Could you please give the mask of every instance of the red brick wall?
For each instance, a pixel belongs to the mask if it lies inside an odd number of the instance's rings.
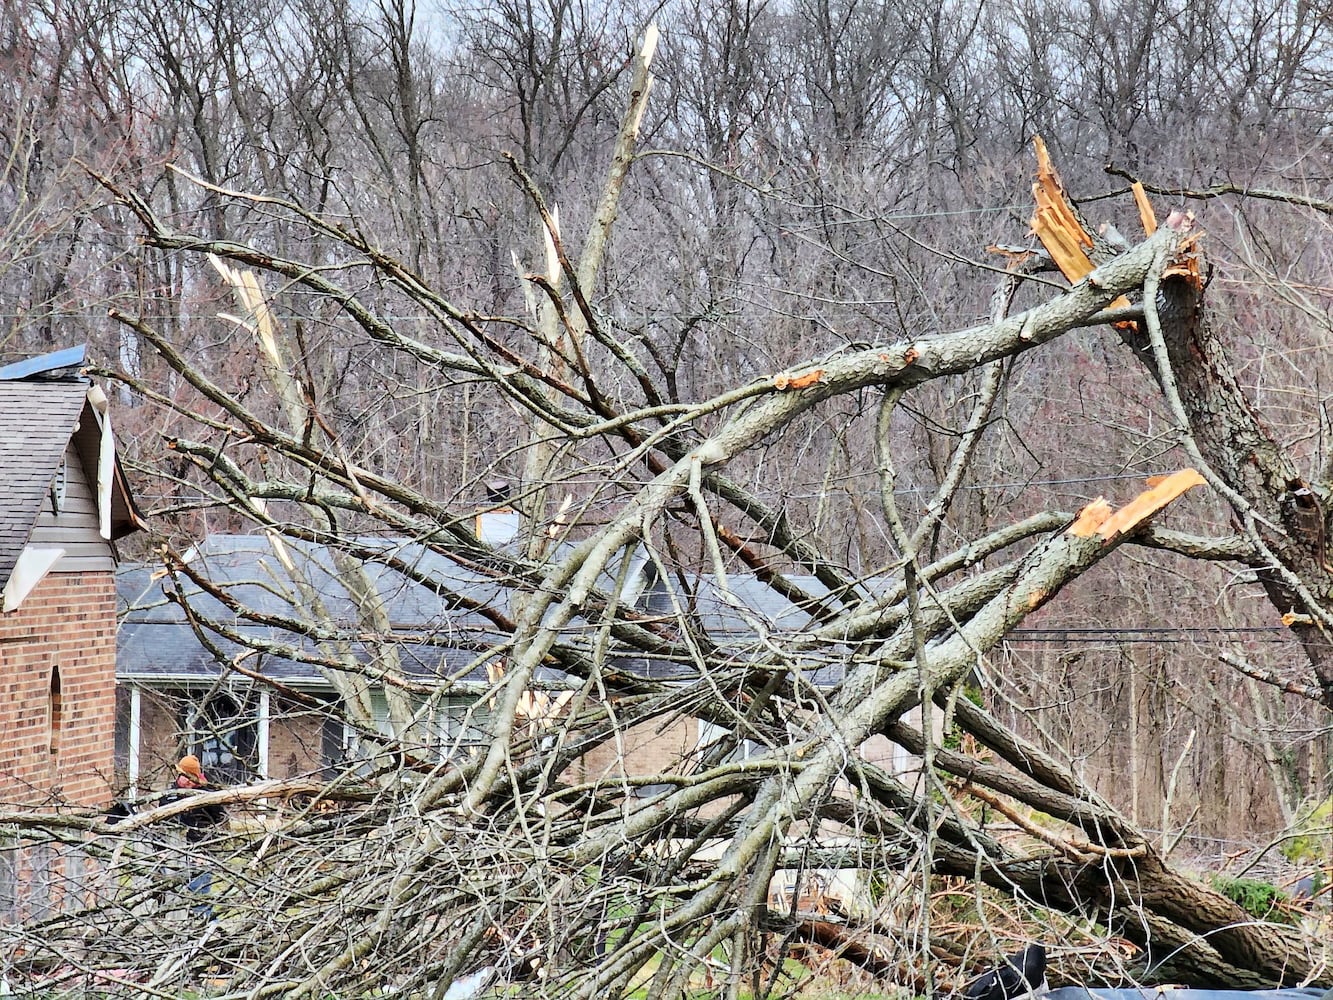
[[[270,776],[276,778],[291,778],[318,774],[322,765],[322,739],[323,717],[318,712],[285,704],[279,697],[274,697],[271,708],[269,763]]]
[[[698,720],[682,716],[664,729],[656,722],[630,727],[622,733],[619,741],[610,740],[592,749],[575,765],[577,780],[612,780],[621,776],[643,777],[666,773],[680,773],[685,756],[695,751],[698,738]]]
[[[109,797],[114,765],[115,601],[113,576],[109,571],[48,575],[15,612],[0,615],[0,802],[7,804],[52,805],[58,801],[87,806],[102,805]],[[60,728],[57,752],[52,755],[50,713],[52,672],[60,669]]]

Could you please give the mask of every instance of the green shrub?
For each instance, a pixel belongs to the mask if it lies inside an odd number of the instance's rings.
[[[952,712],[947,720],[950,724],[943,734],[942,744],[946,749],[955,750],[961,749],[962,739],[962,729],[952,725]],[[959,692],[959,696],[965,698],[980,707],[984,707],[984,696],[980,687],[975,684],[965,684]]]
[[[1283,923],[1293,923],[1291,914],[1280,905],[1289,901],[1287,894],[1272,884],[1263,881],[1217,875],[1210,880],[1213,888],[1237,904],[1248,913],[1259,919]]]
[[[1333,796],[1318,805],[1296,825],[1295,834],[1282,844],[1281,851],[1288,860],[1298,865],[1327,865],[1333,861],[1333,835],[1329,832],[1333,824]]]

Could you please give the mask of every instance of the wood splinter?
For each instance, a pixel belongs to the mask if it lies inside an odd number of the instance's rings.
[[[1104,498],[1098,498],[1082,508],[1068,532],[1077,537],[1099,536],[1108,541],[1131,530],[1147,520],[1189,489],[1207,483],[1194,468],[1187,468],[1165,476],[1148,479],[1148,488],[1118,510],[1114,509]]]

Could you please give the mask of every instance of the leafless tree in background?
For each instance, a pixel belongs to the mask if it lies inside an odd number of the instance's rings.
[[[322,786],[306,781],[213,793],[232,800],[318,793],[343,808],[299,813],[277,835],[230,839],[223,920],[188,949],[162,934],[161,873],[128,878],[89,911],[25,927],[13,968],[133,992],[216,980],[240,995],[442,991],[457,976],[494,963],[556,995],[677,995],[716,973],[730,996],[785,992],[782,955],[827,944],[883,979],[925,990],[1005,928],[996,903],[1037,914],[1070,946],[1059,968],[1076,979],[1146,974],[1237,986],[1321,980],[1326,941],[1297,927],[1261,922],[1170,864],[1171,824],[1236,790],[1209,791],[1250,731],[1265,734],[1246,758],[1287,819],[1328,790],[1327,495],[1319,350],[1327,331],[1328,204],[1303,189],[1328,173],[1319,12],[1279,4],[1250,18],[1149,3],[986,6],[945,17],[859,4],[672,5],[643,122],[625,130],[636,48],[577,5],[506,5],[455,20],[400,4],[361,8],[316,2],[239,10],[115,5],[76,24],[60,11],[10,4],[5,16],[7,72],[36,90],[10,117],[9,246],[32,246],[1,277],[17,305],[8,350],[44,345],[43,323],[76,321],[102,338],[106,374],[131,394],[132,448],[167,535],[242,527],[332,546],[352,573],[373,533],[414,540],[524,597],[488,614],[476,658],[504,657],[487,751],[445,767],[412,751],[410,701],[398,706],[399,766]],[[754,615],[740,639],[698,614],[688,587],[666,611],[625,605],[606,580],[628,551],[644,551],[665,581],[759,579],[811,616],[799,630]],[[1155,187],[1162,227],[1146,239],[1130,193],[1060,216],[1024,243],[1031,132],[1044,133],[1075,191],[1105,188],[1102,162]],[[574,777],[587,754],[686,714],[730,734],[676,772]],[[839,924],[769,905],[773,873],[839,868],[879,873],[877,907]],[[498,475],[515,484],[531,536],[570,543],[492,550],[471,532],[483,482]],[[1261,660],[1273,647],[1221,649],[1186,623],[1273,624],[1291,614],[1286,663]],[[95,819],[5,816],[115,856],[116,837],[157,828],[163,810],[110,831]],[[1019,624],[1105,628],[1117,657],[1071,647],[1036,656],[1013,636]],[[320,638],[320,666],[354,677],[347,627],[301,605],[284,626]],[[573,694],[558,718],[525,724],[535,674],[552,667]],[[1205,644],[1176,665],[1175,646],[1144,656],[1113,630],[1143,624]],[[925,759],[914,787],[859,753],[877,738]],[[1274,718],[1316,731],[1296,780]],[[637,137],[623,190],[604,183],[615,140]],[[1137,478],[1189,467],[1197,474],[1171,481],[1155,496]],[[349,719],[371,728],[356,681],[344,695]],[[1081,242],[1091,275],[1070,269],[1061,249]],[[1112,939],[1133,942],[1137,962],[1119,964]],[[608,242],[592,268],[579,266],[600,232]],[[989,244],[1024,244],[1024,255],[985,255]],[[354,628],[391,639],[372,614]],[[1124,788],[1124,758],[1147,788]],[[261,296],[235,301],[249,274]]]

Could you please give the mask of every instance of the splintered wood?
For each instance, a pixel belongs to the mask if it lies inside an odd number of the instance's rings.
[[[1140,181],[1134,181],[1131,188],[1136,205],[1139,212],[1141,224],[1146,236],[1151,236],[1156,232],[1157,222],[1154,210]]]
[[[1198,245],[1203,235],[1203,231],[1196,229],[1181,238],[1171,261],[1163,272],[1165,276],[1177,276],[1186,278],[1196,290],[1202,290],[1203,282]],[[1185,213],[1184,229],[1193,226],[1194,217],[1192,213]]]
[[[1038,238],[1064,276],[1072,283],[1080,281],[1095,268],[1087,252],[1094,246],[1093,240],[1076,216],[1042,139],[1034,136],[1034,145],[1037,163],[1037,180],[1033,187],[1035,207],[1030,222],[1033,234]],[[1167,223],[1182,234],[1164,275],[1185,276],[1197,289],[1202,287],[1197,245],[1203,231],[1191,231],[1193,215],[1174,213]],[[1151,236],[1159,228],[1156,214],[1141,185],[1137,181],[1131,188],[1145,236]],[[1129,305],[1129,300],[1121,295],[1108,308],[1117,308]]]
[[[1037,160],[1037,181],[1033,186],[1035,208],[1030,223],[1033,231],[1069,282],[1077,282],[1095,268],[1085,249],[1091,249],[1094,243],[1074,215],[1065,196],[1062,183],[1050,160],[1044,141],[1036,136],[1034,142]]]
[[[1187,468],[1165,476],[1148,479],[1149,488],[1116,511],[1104,498],[1097,498],[1082,509],[1068,531],[1077,538],[1099,536],[1108,541],[1136,527],[1151,517],[1192,487],[1206,484],[1203,478],[1194,468]]]

